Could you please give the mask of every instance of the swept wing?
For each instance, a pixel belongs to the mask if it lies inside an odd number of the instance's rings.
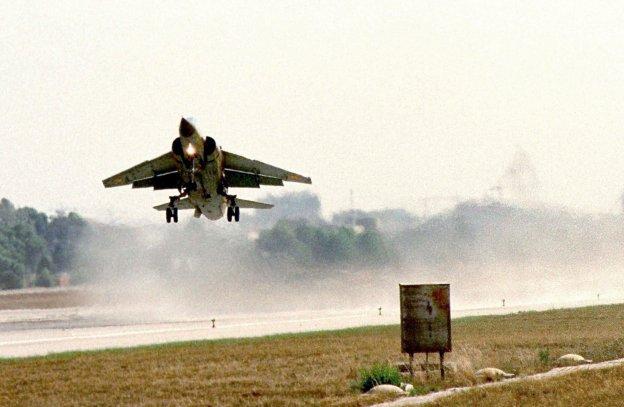
[[[311,179],[295,173],[255,160],[250,159],[236,154],[225,151],[223,151],[225,168],[226,169],[269,177],[276,178],[283,181],[311,184]]]
[[[226,169],[224,172],[224,181],[226,186],[237,188],[258,188],[262,185],[283,186],[283,181],[278,178],[246,172],[237,171]]]
[[[172,152],[169,152],[154,159],[146,161],[131,168],[121,172],[102,181],[105,187],[116,187],[130,184],[136,181],[154,177],[159,175],[177,171],[176,160]]]

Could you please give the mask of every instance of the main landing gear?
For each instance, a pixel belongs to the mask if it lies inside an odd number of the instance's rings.
[[[178,210],[177,205],[181,197],[177,196],[169,196],[170,200],[169,207],[166,208],[166,219],[167,223],[171,223],[173,219],[174,223],[178,223]]]
[[[178,208],[167,208],[166,211],[166,219],[167,223],[171,223],[171,222],[173,219],[174,223],[178,223]]]
[[[240,209],[236,204],[236,196],[228,196],[229,200],[229,205],[227,209],[227,216],[228,222],[232,222],[232,218],[233,220],[234,218],[235,222],[239,222],[240,218]]]
[[[235,222],[239,222],[240,218],[240,209],[237,205],[236,207],[228,207],[227,210],[227,216],[228,222],[232,222],[232,219],[236,220],[235,221]]]
[[[181,188],[179,189],[181,193],[180,195],[169,196],[170,201],[168,206],[166,209],[166,219],[167,223],[171,223],[172,219],[174,223],[178,223],[178,205],[181,199],[182,198],[188,196],[190,192],[197,190],[198,187],[196,182],[193,180],[190,182],[185,184],[183,190]],[[205,194],[204,198],[210,198],[210,194],[207,194],[207,197]]]

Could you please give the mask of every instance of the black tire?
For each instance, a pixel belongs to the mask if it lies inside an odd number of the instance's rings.
[[[172,216],[174,223],[178,223],[178,209],[176,208],[174,208],[172,212]]]
[[[240,209],[237,205],[234,209],[234,218],[236,222],[239,222],[240,218]]]
[[[166,219],[167,223],[171,223],[172,217],[172,215],[171,208],[167,208],[166,211]]]
[[[228,222],[231,222],[232,220],[233,214],[232,209],[233,208],[229,207],[227,209],[227,218]]]

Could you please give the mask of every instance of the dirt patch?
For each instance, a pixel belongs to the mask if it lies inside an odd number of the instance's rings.
[[[89,305],[89,296],[86,289],[82,288],[61,288],[57,289],[34,289],[3,291],[0,295],[0,310],[23,309],[35,309],[62,308]]]

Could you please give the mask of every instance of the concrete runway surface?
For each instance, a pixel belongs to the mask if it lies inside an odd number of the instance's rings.
[[[260,336],[273,334],[336,329],[372,325],[398,324],[400,319],[398,310],[384,310],[381,316],[376,308],[338,311],[308,311],[259,314],[212,316],[202,319],[158,320],[140,313],[109,307],[71,307],[73,308],[0,310],[0,357],[23,357],[70,351],[125,347],[181,341]],[[574,304],[548,304],[462,310],[453,310],[453,318],[470,315],[502,314],[530,310],[538,310],[591,304],[578,303]],[[214,329],[211,320],[214,316],[216,320]]]
[[[390,314],[379,316],[377,310],[295,312],[249,315],[216,316],[215,327],[213,329],[211,319],[193,319],[169,321],[158,321],[142,320],[140,315],[134,315],[129,318],[126,312],[123,319],[116,317],[118,310],[99,308],[62,308],[60,309],[46,309],[12,310],[0,311],[0,357],[22,357],[69,351],[124,347],[182,341],[260,336],[272,334],[335,329],[368,325],[393,324],[398,322],[398,314]]]

